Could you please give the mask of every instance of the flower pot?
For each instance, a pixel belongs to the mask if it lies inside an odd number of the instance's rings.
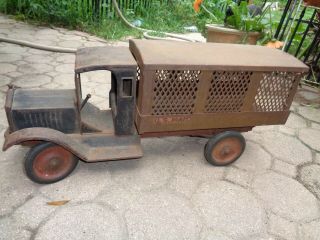
[[[224,43],[244,43],[254,45],[256,44],[261,35],[259,32],[245,32],[234,29],[224,27],[220,25],[211,24],[207,24],[206,26],[207,32],[207,42]]]
[[[304,0],[305,4],[309,6],[320,7],[320,1],[318,0]]]

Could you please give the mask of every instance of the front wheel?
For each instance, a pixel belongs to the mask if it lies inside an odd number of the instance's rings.
[[[227,131],[216,135],[209,140],[205,147],[204,152],[205,157],[208,162],[213,165],[218,166],[224,166],[232,163],[240,157],[244,151],[246,144],[245,140],[242,134],[238,132],[234,131]]]
[[[25,158],[25,168],[26,174],[32,181],[43,184],[53,183],[63,179],[69,175],[76,167],[78,162],[78,158],[70,152],[62,147],[58,145],[48,142],[37,145],[31,148]]]

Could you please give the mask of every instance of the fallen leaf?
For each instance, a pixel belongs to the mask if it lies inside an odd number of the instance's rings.
[[[56,206],[60,206],[64,205],[70,201],[71,200],[63,200],[61,201],[57,201],[47,202],[47,205]]]

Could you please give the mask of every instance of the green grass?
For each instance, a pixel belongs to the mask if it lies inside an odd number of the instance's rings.
[[[107,5],[103,5],[102,11],[96,15],[90,10],[94,7],[86,1],[80,0],[0,0],[0,11],[9,14],[15,15],[16,19],[44,25],[62,26],[67,28],[80,30],[92,33],[104,38],[114,40],[121,39],[129,36],[133,36],[137,37],[141,36],[141,32],[130,28],[124,25],[120,19],[114,16],[106,16],[106,11]],[[139,19],[143,22],[141,27],[154,30],[159,32],[164,31],[181,33],[184,32],[184,26],[193,25],[197,17],[192,8],[192,0],[188,1],[178,1],[172,4],[161,4],[161,1],[153,1],[149,3],[150,7],[147,9],[141,4],[136,4],[134,9],[128,9],[123,13],[130,22]]]

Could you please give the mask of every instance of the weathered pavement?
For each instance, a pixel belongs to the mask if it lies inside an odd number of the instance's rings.
[[[89,164],[81,163],[69,178],[52,185],[39,185],[28,180],[23,172],[23,158],[28,149],[18,146],[14,147],[6,152],[0,152],[0,239],[162,239],[220,239],[320,239],[320,110],[317,105],[305,106],[295,102],[287,124],[283,126],[256,127],[253,131],[245,134],[247,141],[247,148],[243,156],[234,164],[228,167],[213,167],[206,162],[202,154],[206,139],[183,137],[158,138],[142,140],[145,156],[139,160]],[[0,43],[0,128],[2,136],[7,125],[3,107],[7,83],[11,83],[25,88],[73,88],[74,55],[44,52],[9,44]],[[44,44],[68,47],[76,47],[104,45],[102,40],[80,32],[57,29],[51,29],[19,23],[0,15],[0,36],[23,39]],[[84,77],[85,90],[96,96],[90,100],[102,108],[108,107],[107,96],[110,82],[104,73],[95,73]],[[320,94],[313,90],[307,92],[299,91],[311,103],[320,102]],[[48,206],[47,201],[70,200],[67,204],[60,206]]]

